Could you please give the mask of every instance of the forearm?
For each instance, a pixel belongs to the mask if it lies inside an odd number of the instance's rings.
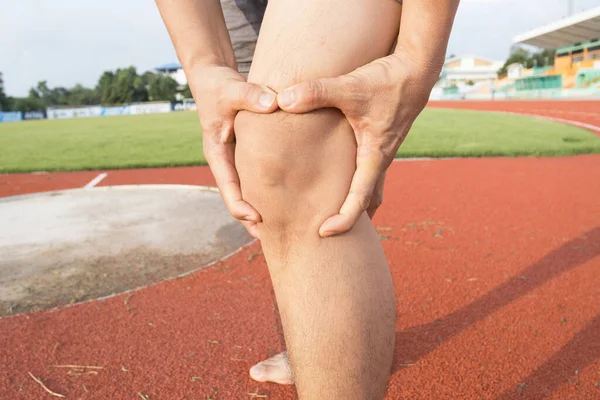
[[[236,63],[230,39],[219,0],[155,0],[173,43],[178,57],[188,76],[194,68],[210,65],[227,66],[236,70]]]
[[[459,4],[459,0],[404,0],[401,23],[396,50],[406,52],[414,62],[418,63],[420,67],[432,71],[436,77],[443,64],[450,34],[456,12]]]

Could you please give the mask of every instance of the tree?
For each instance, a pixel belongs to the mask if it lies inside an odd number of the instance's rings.
[[[155,101],[159,100],[168,101],[174,101],[177,90],[178,85],[176,81],[169,76],[159,74],[151,76],[148,91],[148,93],[150,100]]]
[[[53,88],[49,87],[47,81],[39,81],[35,87],[31,88],[28,97],[22,98],[7,98],[4,94],[2,82],[2,76],[0,72],[0,110],[15,109],[22,111],[34,111],[53,106],[62,106],[109,105],[124,104],[138,102],[144,102],[150,100],[149,91],[152,91],[152,100],[163,100],[174,101],[178,86],[177,82],[170,77],[148,71],[139,76],[134,66],[126,68],[103,72],[94,88],[88,88],[78,83],[72,88],[59,87]]]
[[[32,111],[37,111],[46,109],[46,104],[39,94],[36,90],[32,88],[29,93],[28,97],[24,98],[14,98],[12,107],[14,111],[19,111],[25,112]]]
[[[51,91],[47,84],[47,81],[39,81],[35,89],[31,89],[37,92],[38,96],[38,97],[48,99],[50,98]],[[30,94],[31,96],[31,92],[30,90]]]
[[[193,96],[190,88],[188,84],[185,89],[182,91],[182,95],[185,99],[189,99],[193,98]]]
[[[101,104],[105,105],[116,104],[115,98],[116,96],[114,92],[114,73],[111,71],[105,71],[101,76],[98,82],[96,87],[96,91],[99,95]]]
[[[554,65],[554,50],[545,50],[535,53],[529,53],[526,49],[516,46],[511,49],[511,54],[503,66],[498,72],[499,76],[506,74],[508,70],[508,66],[517,62],[527,68],[549,66]]]
[[[112,71],[105,71],[101,76],[96,87],[96,91],[100,99],[101,104],[105,105],[109,105],[148,101],[148,83],[151,78],[152,72],[147,72],[142,75],[138,75],[134,66],[123,69],[118,69],[114,72]]]
[[[101,103],[101,99],[98,91],[94,89],[90,89],[85,87],[80,84],[78,84],[71,89],[70,88],[68,99],[68,104],[76,106],[87,105],[96,105]]]
[[[47,106],[36,89],[32,88],[31,87],[28,97],[20,98],[10,98],[10,109],[14,111],[19,111],[23,112],[44,110]]]
[[[129,103],[133,102],[135,89],[134,85],[137,74],[134,68],[129,68],[125,69],[119,69],[116,71],[114,83],[114,88],[116,96],[116,103]]]
[[[117,103],[123,103],[142,102],[148,100],[148,93],[143,80],[142,77],[138,76],[135,67],[132,66],[125,69],[117,69],[115,76],[114,83],[115,99]]]
[[[502,68],[498,72],[499,76],[506,74],[509,65],[516,63],[524,65],[525,67],[529,58],[529,52],[525,49],[518,47],[513,48],[509,57],[506,61]]]
[[[47,81],[40,81],[35,88],[32,88],[32,91],[36,92],[38,98],[42,99],[43,103],[47,106],[58,106],[69,105],[70,90],[66,88],[62,87],[57,87],[52,89],[47,86]],[[30,98],[32,95],[31,90],[30,92]]]
[[[535,66],[539,67],[546,66],[550,66],[554,65],[555,50],[544,50],[537,53],[532,54],[528,62],[528,69]]]
[[[4,91],[4,87],[3,76],[2,72],[0,72],[0,111],[5,111],[9,109],[9,100]]]
[[[135,102],[145,102],[149,100],[148,88],[142,76],[136,76],[133,83],[134,87],[133,100]]]

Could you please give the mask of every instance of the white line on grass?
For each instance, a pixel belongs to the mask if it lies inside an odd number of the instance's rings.
[[[84,188],[92,188],[94,187],[104,179],[106,178],[107,174],[108,173],[101,173],[84,186]]]
[[[523,115],[527,115],[541,119],[544,119],[556,122],[567,124],[586,129],[600,133],[600,127],[594,125],[581,122],[573,120],[554,117],[529,114],[520,114]]]
[[[532,114],[530,113],[514,112],[498,110],[480,110],[482,111],[500,114],[513,115],[524,116],[531,117],[544,120],[566,124],[578,127],[600,133],[600,126],[585,123],[569,119],[560,118],[542,115]],[[478,109],[474,111],[479,111]]]

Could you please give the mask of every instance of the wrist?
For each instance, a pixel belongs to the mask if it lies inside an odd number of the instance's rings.
[[[224,78],[231,78],[234,74],[237,75],[237,68],[235,65],[233,68],[219,59],[204,59],[189,65],[183,68],[190,88],[194,93],[194,88],[199,87],[212,87],[221,85]]]
[[[226,67],[236,69],[237,65],[234,59],[230,60],[226,60],[222,55],[212,54],[196,54],[182,59],[181,61],[184,71],[195,71],[213,67]]]
[[[404,45],[398,44],[395,49],[394,54],[404,58],[408,58],[415,66],[419,71],[432,74],[439,75],[444,63],[445,57],[445,53],[443,50],[435,49],[425,49],[422,47],[417,50]]]

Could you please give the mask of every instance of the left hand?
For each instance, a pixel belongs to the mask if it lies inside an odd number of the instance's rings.
[[[414,121],[426,105],[431,90],[439,75],[441,65],[430,65],[418,62],[406,52],[398,48],[394,54],[374,61],[347,74],[334,78],[325,78],[299,83],[278,94],[277,103],[282,110],[292,113],[304,113],[321,108],[333,107],[341,110],[354,130],[357,146],[356,170],[352,180],[349,192],[338,214],[329,218],[320,226],[319,233],[321,237],[328,237],[349,231],[365,210],[371,218],[381,203],[385,173],[394,158],[399,147],[408,133]]]
[[[220,192],[231,215],[241,221],[251,235],[259,239],[258,223],[262,220],[258,212],[248,203],[243,198],[239,178],[235,165],[235,146],[234,121],[238,111],[243,110],[266,114],[271,113],[277,109],[275,93],[269,88],[247,82],[245,78],[235,70],[228,66],[222,65],[204,65],[186,71],[190,87],[196,101],[198,113],[203,130],[203,150]]]

